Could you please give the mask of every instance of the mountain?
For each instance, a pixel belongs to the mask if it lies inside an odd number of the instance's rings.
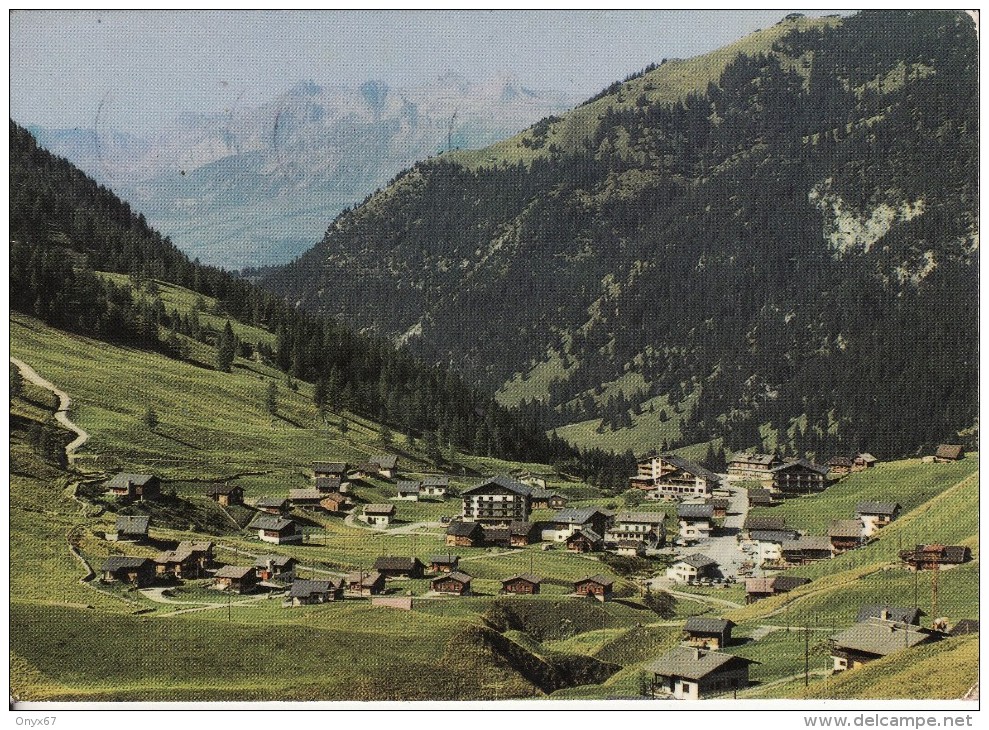
[[[521,134],[476,152],[455,152],[414,165],[384,190],[334,221],[319,244],[291,264],[268,274],[262,284],[302,308],[336,315],[353,325],[399,340],[429,360],[451,364],[510,402],[538,411],[545,423],[581,443],[613,433],[617,443],[633,444],[644,427],[671,446],[720,439],[730,448],[760,447],[820,455],[865,448],[886,456],[909,454],[972,427],[977,418],[978,120],[977,38],[971,19],[959,12],[864,12],[848,18],[789,18],[722,50],[696,59],[667,61],[613,85],[565,116],[548,116]]]
[[[325,222],[385,183],[399,170],[448,148],[481,147],[520,130],[540,118],[573,105],[565,95],[534,91],[507,77],[476,84],[452,73],[415,88],[392,88],[383,82],[369,81],[355,87],[299,83],[266,103],[251,107],[238,98],[224,114],[184,114],[161,131],[143,138],[110,129],[68,130],[31,129],[41,145],[66,158],[145,213],[152,225],[168,232],[181,250],[208,263],[236,268],[286,262],[309,247],[325,227]]]

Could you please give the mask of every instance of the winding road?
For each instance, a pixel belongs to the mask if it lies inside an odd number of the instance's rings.
[[[58,388],[39,374],[31,367],[17,358],[10,357],[10,362],[16,366],[24,379],[38,386],[51,391],[59,398],[59,406],[54,415],[56,421],[78,436],[67,445],[65,450],[69,464],[74,460],[76,451],[89,440],[89,434],[69,419],[68,414],[71,401],[68,394]]]

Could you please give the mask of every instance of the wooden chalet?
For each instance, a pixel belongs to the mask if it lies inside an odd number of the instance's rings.
[[[745,580],[746,596],[746,605],[758,600],[783,593],[787,593],[811,581],[807,578],[792,576],[777,575],[773,577],[751,578]]]
[[[677,509],[677,513],[680,539],[689,543],[709,538],[713,528],[713,517],[714,511],[713,506],[709,504],[681,503]]]
[[[377,571],[356,571],[348,574],[345,579],[345,584],[348,591],[362,595],[377,595],[383,592],[385,588],[385,577]]]
[[[429,568],[432,573],[448,573],[457,569],[459,565],[460,557],[449,554],[444,555],[436,555],[429,558]]]
[[[343,494],[339,493],[332,493],[323,496],[319,503],[320,508],[327,512],[334,513],[342,512],[348,509],[352,504],[350,498]]]
[[[644,542],[640,540],[630,539],[623,539],[613,543],[612,549],[615,553],[624,557],[640,557],[646,555],[646,547]]]
[[[749,539],[752,531],[774,531],[787,530],[786,525],[785,518],[781,516],[759,515],[753,515],[749,514],[744,520],[741,534],[744,539]]]
[[[510,547],[511,534],[510,527],[503,525],[483,525],[483,544],[487,546]]]
[[[261,514],[255,517],[248,526],[248,530],[256,530],[261,541],[277,544],[302,543],[304,538],[303,531],[300,525],[294,521],[280,516]]]
[[[343,589],[341,585],[332,580],[309,580],[296,578],[291,584],[288,595],[288,599],[292,606],[299,606],[326,603],[343,598]]]
[[[799,459],[776,466],[770,470],[770,477],[764,480],[762,484],[777,494],[792,495],[816,493],[824,490],[827,485],[827,468],[813,463],[805,459]]]
[[[433,592],[440,593],[453,594],[463,596],[471,594],[471,576],[458,570],[455,570],[433,578],[430,585]]]
[[[420,497],[421,483],[417,481],[400,481],[397,485],[397,500],[418,502]]]
[[[224,506],[238,505],[243,504],[244,500],[245,492],[243,488],[237,485],[217,484],[210,486],[207,490],[207,496],[213,500]]]
[[[146,515],[122,515],[117,517],[115,525],[115,532],[107,535],[107,539],[111,541],[127,541],[140,542],[144,541],[148,538],[149,534],[150,517]]]
[[[774,455],[757,453],[746,453],[734,454],[727,466],[727,472],[729,476],[740,480],[761,482],[772,476],[772,469],[781,463],[778,457]]]
[[[420,498],[445,499],[449,490],[449,478],[442,476],[427,476],[422,481],[420,491]]]
[[[322,476],[315,479],[315,489],[319,492],[323,494],[345,493],[347,491],[344,487],[345,483],[340,476]]]
[[[831,637],[833,666],[834,673],[857,668],[869,662],[916,646],[934,641],[936,637],[934,633],[913,625],[874,618],[869,618]]]
[[[412,557],[406,557],[384,556],[377,559],[374,564],[374,570],[387,578],[401,577],[414,578],[423,578],[425,565],[418,558]]]
[[[157,578],[186,579],[194,579],[203,577],[205,569],[212,559],[213,542],[180,542],[178,547],[173,550],[160,552],[154,559]]]
[[[313,475],[316,480],[322,477],[335,477],[341,480],[346,479],[347,469],[347,462],[335,462],[317,461],[312,464]]]
[[[571,552],[585,553],[590,552],[597,552],[603,549],[603,537],[589,528],[578,528],[566,541],[566,549]]]
[[[769,507],[773,506],[777,503],[771,491],[768,489],[760,487],[756,488],[754,487],[747,490],[748,504],[750,508],[757,507]]]
[[[839,554],[860,547],[863,543],[863,535],[864,527],[862,521],[858,519],[850,520],[835,520],[830,523],[828,535],[834,554]]]
[[[259,581],[285,580],[294,577],[294,573],[297,565],[296,559],[290,556],[275,554],[259,555],[255,560],[254,567],[256,575]]]
[[[231,592],[242,593],[247,593],[255,590],[258,582],[254,566],[238,566],[228,565],[218,569],[214,576],[214,588]]]
[[[539,593],[542,579],[532,574],[519,574],[508,578],[502,581],[502,593],[511,594],[534,595]]]
[[[827,474],[828,478],[834,478],[847,475],[852,472],[853,462],[852,458],[841,456],[835,456],[828,459],[824,466],[827,468]]]
[[[466,522],[458,520],[450,523],[446,532],[446,545],[460,547],[472,547],[479,546],[483,543],[485,535],[484,531],[480,524],[476,522]]]
[[[967,562],[971,560],[971,549],[965,546],[948,546],[940,544],[928,544],[926,545],[917,545],[914,549],[901,551],[898,556],[908,567],[914,570],[923,570],[940,569]]]
[[[584,507],[582,508],[566,508],[555,513],[551,520],[551,526],[542,530],[542,539],[563,542],[580,529],[590,530],[602,537],[612,523],[613,515],[610,511],[595,507]]]
[[[964,458],[964,449],[962,445],[956,444],[940,444],[937,448],[934,457],[934,463],[945,463],[960,460]]]
[[[547,484],[545,476],[528,471],[523,471],[519,472],[512,472],[512,476],[519,481],[532,487],[535,489],[545,489]]]
[[[365,504],[360,520],[374,527],[385,527],[389,525],[391,520],[396,515],[396,509],[394,505],[381,503]]]
[[[856,515],[863,525],[862,533],[864,537],[869,537],[899,517],[902,508],[898,503],[888,502],[864,501],[856,505]]]
[[[653,691],[659,691],[676,699],[695,700],[732,693],[749,685],[749,666],[758,662],[739,656],[692,646],[677,646],[658,659],[646,664],[645,670],[653,675]]]
[[[878,463],[878,459],[870,453],[864,452],[856,455],[853,459],[852,471],[855,472],[863,471],[875,467]]]
[[[732,628],[736,626],[731,620],[700,616],[689,617],[684,626],[684,642],[691,646],[695,646],[705,649],[722,649],[731,643]]]
[[[288,499],[293,508],[297,508],[309,510],[315,510],[320,508],[320,504],[326,495],[315,488],[305,488],[303,489],[290,489]]]
[[[160,497],[161,486],[160,480],[157,476],[149,474],[119,473],[106,482],[105,487],[109,494],[120,499],[156,499]]]
[[[630,487],[643,490],[645,498],[651,500],[665,500],[710,497],[714,489],[720,487],[720,477],[711,471],[675,454],[651,454],[637,460],[637,474],[630,479]]]
[[[532,488],[503,475],[498,475],[480,484],[462,491],[463,520],[492,524],[509,524],[513,521],[528,521],[531,510],[531,494]]]
[[[565,508],[567,503],[567,497],[557,492],[541,487],[534,487],[531,496],[531,505],[532,509],[550,509],[559,510]]]
[[[676,582],[691,584],[703,580],[712,579],[718,576],[718,562],[704,554],[696,553],[678,559],[666,570],[667,577]]]
[[[535,523],[523,521],[513,521],[509,526],[509,547],[523,547],[540,541],[541,537],[541,532]]]
[[[119,556],[109,556],[100,567],[101,581],[105,583],[118,582],[130,584],[140,588],[151,585],[154,581],[155,575],[155,564],[151,559],[139,557]]]
[[[709,502],[713,510],[713,517],[716,519],[722,519],[726,517],[730,502],[725,498],[712,498]]]
[[[605,542],[616,543],[626,540],[635,540],[641,542],[647,547],[662,547],[666,541],[666,527],[667,515],[662,512],[625,512],[617,513],[605,534]]]
[[[261,497],[254,505],[257,510],[270,514],[279,515],[286,514],[289,510],[289,503],[288,499],[280,497]]]
[[[796,576],[777,575],[773,579],[773,588],[774,594],[788,593],[795,589],[811,582],[808,578]]]
[[[790,540],[783,543],[781,549],[783,561],[790,565],[804,565],[823,560],[832,558],[834,554],[831,539],[823,536],[799,536],[794,540]]]
[[[377,473],[382,477],[389,479],[393,479],[397,475],[398,469],[398,457],[391,454],[381,454],[375,456],[369,460],[369,463],[377,467]]]
[[[599,574],[586,577],[574,582],[574,593],[579,596],[595,598],[600,601],[611,600],[615,579]]]

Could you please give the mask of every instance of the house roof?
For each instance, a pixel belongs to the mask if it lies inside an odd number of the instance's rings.
[[[751,504],[770,504],[774,501],[772,493],[768,489],[762,488],[752,488],[748,490],[748,499]]]
[[[463,572],[454,570],[448,573],[438,576],[431,581],[434,583],[440,581],[450,579],[465,584],[471,582],[472,578],[473,577]]]
[[[432,487],[449,487],[449,478],[444,476],[425,476],[422,482],[422,485]]]
[[[900,607],[885,605],[862,605],[859,610],[855,621],[860,623],[872,618],[882,619],[886,620],[898,623],[918,625],[924,612],[915,607]],[[887,614],[884,619],[883,614]]]
[[[789,592],[800,586],[810,583],[810,579],[804,577],[777,575],[772,580],[774,581],[772,587],[775,592]]]
[[[348,584],[360,582],[362,586],[371,586],[384,578],[377,570],[374,571],[355,571],[348,573],[345,580]]]
[[[288,501],[286,498],[278,497],[263,497],[255,502],[255,506],[261,508],[281,508],[285,506]]]
[[[750,539],[761,542],[774,543],[782,544],[783,542],[795,540],[799,535],[796,531],[790,530],[750,530]]]
[[[855,510],[858,515],[874,515],[891,516],[897,512],[900,508],[900,504],[893,502],[864,501],[857,504]]]
[[[695,553],[678,559],[674,563],[685,563],[697,569],[718,564],[715,560],[705,555],[699,553]]]
[[[684,628],[685,631],[699,633],[722,633],[737,625],[730,620],[717,618],[698,616],[694,616],[687,619]]]
[[[337,584],[329,580],[319,580],[295,579],[292,583],[289,592],[289,597],[294,598],[307,598],[314,595],[326,594],[337,591]]]
[[[963,454],[963,446],[956,444],[940,444],[937,448],[935,455],[939,458],[956,459],[960,459]]]
[[[553,516],[552,521],[559,523],[578,524],[585,524],[591,520],[594,515],[600,514],[606,517],[612,516],[610,512],[606,510],[594,507],[571,508],[559,509]]]
[[[459,562],[461,556],[441,555],[435,555],[430,557],[428,561],[430,564],[447,565],[453,565]]]
[[[976,633],[980,633],[979,620],[975,619],[961,619],[953,626],[950,632],[950,635],[954,636],[958,635]]]
[[[479,531],[483,531],[480,524],[475,522],[454,521],[450,523],[445,534],[454,536],[469,537],[473,536]]]
[[[216,571],[215,576],[217,578],[222,578],[241,579],[254,572],[254,566],[244,566],[226,565]]]
[[[660,525],[664,524],[667,518],[666,514],[662,512],[620,512],[615,517],[615,524],[626,523]]]
[[[929,632],[920,630],[915,626],[907,624],[871,618],[866,621],[858,623],[832,637],[835,647],[849,649],[880,656],[885,656],[931,640],[932,636]]]
[[[148,558],[123,556],[110,556],[104,562],[101,568],[101,572],[113,572],[123,569],[139,569],[151,562]]]
[[[421,489],[421,483],[417,481],[399,481],[397,484],[397,490],[399,494],[418,494]]]
[[[714,509],[712,505],[708,504],[702,504],[682,503],[678,506],[677,513],[679,518],[688,519],[709,519],[713,518]]]
[[[316,489],[322,491],[338,491],[342,483],[342,480],[340,476],[321,476],[316,478],[315,483]]]
[[[774,582],[777,578],[771,578],[764,577],[760,578],[747,578],[745,582],[746,593],[766,593],[770,594],[774,592]]]
[[[150,517],[145,515],[136,515],[134,516],[122,515],[117,517],[116,524],[116,530],[118,533],[135,534],[147,534],[149,527]]]
[[[275,567],[285,567],[297,561],[293,557],[285,555],[272,554],[258,556],[255,560],[254,567],[267,567],[269,563]]]
[[[514,536],[527,536],[531,534],[536,527],[534,523],[523,521],[512,521],[509,526],[510,534]]]
[[[378,455],[370,459],[370,463],[375,464],[382,469],[388,470],[395,469],[397,465],[398,458],[396,455],[388,454],[381,454],[383,455]]]
[[[214,544],[212,541],[180,541],[177,547],[178,550],[188,550],[191,552],[202,552],[207,553],[213,550]]]
[[[344,474],[347,470],[347,466],[346,462],[313,461],[313,472],[336,474]]]
[[[856,459],[866,463],[874,463],[879,460],[872,454],[867,452],[864,452],[859,454],[855,457]]]
[[[615,579],[599,574],[595,574],[575,581],[575,586],[587,582],[593,582],[606,587],[615,584]]]
[[[421,563],[418,558],[412,557],[388,556],[384,556],[376,559],[373,567],[377,570],[411,570]]]
[[[786,529],[785,517],[779,516],[756,515],[748,515],[745,520],[742,528],[748,530],[782,530]]]
[[[947,563],[963,563],[970,559],[970,549],[964,546],[945,546],[942,552],[941,561]]]
[[[119,473],[106,482],[105,486],[109,489],[119,489],[126,488],[129,483],[138,486],[143,486],[157,477],[153,475],[149,474]]]
[[[499,487],[519,495],[531,495],[532,489],[529,485],[524,484],[504,475],[497,475],[477,485],[466,489],[461,492],[465,495],[477,492],[482,492],[493,486]]]
[[[391,515],[395,514],[396,510],[395,506],[390,504],[376,503],[364,505],[363,513],[366,515]]]
[[[531,498],[536,499],[545,500],[554,497],[561,497],[565,496],[554,490],[546,488],[533,487],[532,489]]]
[[[830,467],[836,466],[843,467],[850,467],[853,465],[853,461],[850,457],[834,456],[827,460],[826,465]]]
[[[831,551],[832,546],[828,537],[820,536],[800,536],[793,540],[786,541],[782,545],[782,550],[785,552],[810,550],[808,551]]]
[[[326,496],[316,488],[305,488],[301,489],[289,489],[289,501],[302,501],[311,500],[318,501],[324,498]]]
[[[331,503],[336,506],[349,503],[350,499],[346,496],[338,493],[322,495],[320,504],[325,506],[326,504]]]
[[[691,647],[677,646],[661,657],[645,664],[644,668],[648,671],[658,675],[667,676],[676,676],[698,680],[732,664],[737,664],[741,663],[750,664],[759,662],[740,656],[716,651],[709,651]]]
[[[502,580],[503,584],[519,580],[538,585],[542,582],[541,578],[533,574],[517,574]]]
[[[194,551],[187,549],[178,548],[170,551],[164,551],[160,553],[153,559],[156,564],[181,563],[189,559],[194,556]]]
[[[511,530],[507,527],[483,525],[483,531],[485,541],[496,543],[508,541],[511,535]]]
[[[248,529],[266,530],[280,532],[296,524],[293,521],[280,516],[263,514],[255,516],[248,526]]]
[[[593,543],[599,543],[603,538],[590,528],[578,528],[571,536],[567,538],[567,543],[578,537],[581,537]]]
[[[778,459],[776,456],[771,454],[753,453],[740,453],[732,456],[728,464],[743,463],[764,466],[768,466]]]
[[[237,485],[219,484],[214,484],[207,488],[207,495],[211,496],[225,494],[230,494],[238,490],[243,492],[243,488]]]
[[[828,535],[831,537],[837,537],[858,538],[862,537],[863,525],[860,519],[852,519],[850,520],[835,520],[830,523]]]
[[[780,472],[792,469],[796,467],[823,475],[826,475],[828,468],[805,459],[796,459],[782,464],[771,469],[772,472]]]
[[[720,477],[713,472],[682,457],[675,454],[663,454],[659,456],[663,461],[671,464],[681,470],[690,473],[707,481],[716,482],[720,482]]]

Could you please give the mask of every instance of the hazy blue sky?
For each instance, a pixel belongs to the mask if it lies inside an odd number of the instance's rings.
[[[715,49],[754,30],[771,25],[792,11],[429,11],[32,11],[13,11],[10,16],[10,115],[20,123],[59,127],[91,127],[101,100],[106,99],[102,121],[131,132],[151,128],[183,111],[220,111],[244,94],[243,102],[272,98],[297,81],[352,84],[373,78],[395,85],[412,85],[452,70],[475,82],[507,73],[528,87],[590,96],[613,81],[665,57],[687,57]]]

